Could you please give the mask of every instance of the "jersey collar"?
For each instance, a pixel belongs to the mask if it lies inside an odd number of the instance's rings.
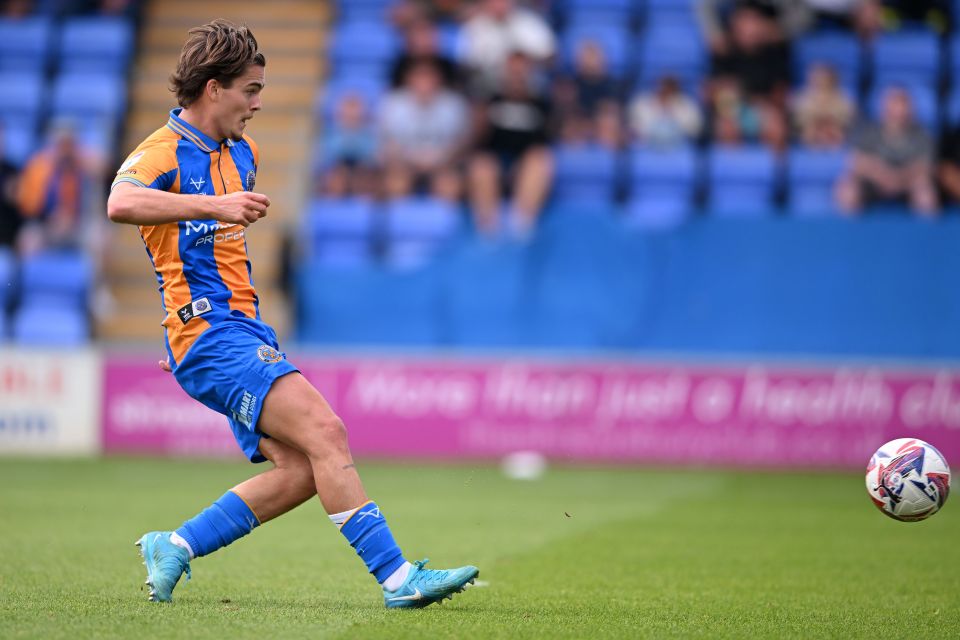
[[[210,137],[188,123],[179,117],[182,110],[181,106],[171,110],[167,126],[172,130],[191,142],[204,151],[209,153],[217,150],[221,147],[221,143]],[[228,139],[222,143],[233,147],[233,141]]]

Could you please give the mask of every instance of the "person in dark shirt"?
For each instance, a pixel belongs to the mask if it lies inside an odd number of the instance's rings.
[[[729,33],[725,46],[714,51],[708,97],[713,136],[717,140],[728,142],[723,126],[732,122],[723,115],[729,108],[732,96],[737,98],[739,111],[756,120],[755,138],[774,149],[782,151],[787,146],[789,134],[787,114],[787,97],[791,71],[789,42],[773,8],[760,3],[745,2],[735,7],[729,19]],[[747,134],[746,140],[755,137]]]
[[[21,221],[21,215],[16,201],[17,187],[19,176],[19,171],[17,167],[7,160],[3,150],[3,133],[0,129],[0,249],[13,246],[16,240]]]
[[[552,183],[554,166],[550,147],[551,137],[549,129],[551,106],[549,99],[536,91],[531,61],[525,54],[515,52],[508,57],[501,89],[481,107],[479,115],[478,148],[470,164],[470,198],[478,229],[487,236],[499,233],[500,218],[501,180],[504,175],[509,176],[513,193],[510,215],[511,233],[518,238],[526,238],[533,230]]]
[[[414,20],[404,31],[405,45],[403,50],[394,60],[391,66],[390,75],[391,86],[398,89],[404,82],[410,69],[419,62],[429,62],[439,70],[446,87],[451,88],[458,86],[458,70],[456,64],[440,51],[437,30],[436,26],[425,18]]]
[[[960,204],[960,122],[944,133],[940,140],[938,154],[938,160],[937,175],[941,192],[944,202],[955,205]]]

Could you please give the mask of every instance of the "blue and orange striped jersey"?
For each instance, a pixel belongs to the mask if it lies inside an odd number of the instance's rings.
[[[254,287],[244,227],[211,220],[183,221],[153,226],[139,226],[140,233],[155,271],[166,315],[163,321],[167,349],[173,365],[180,362],[193,342],[208,328],[230,316],[260,320],[258,300]],[[125,161],[117,173],[113,186],[125,181],[143,187],[184,194],[220,195],[254,188],[260,152],[253,140],[246,136],[240,141],[212,139],[179,117],[181,109],[172,109],[167,123],[144,140]]]

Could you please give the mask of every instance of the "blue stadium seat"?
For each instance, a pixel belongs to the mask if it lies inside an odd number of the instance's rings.
[[[16,260],[12,250],[0,246],[0,315],[2,315],[7,306],[10,302],[17,289],[16,264]]]
[[[438,31],[438,44],[441,54],[446,56],[452,60],[456,61],[459,59],[460,25],[456,23],[442,23],[437,25]]]
[[[462,222],[458,209],[452,204],[431,198],[423,197],[412,197],[388,202],[385,208],[385,230],[387,242],[387,262],[393,266],[403,268],[421,266],[446,241],[452,239],[460,230]]]
[[[694,25],[689,28],[657,28],[648,32],[647,36],[642,39],[639,50],[639,79],[641,88],[653,87],[659,79],[665,75],[676,76],[688,90],[698,85],[705,75],[707,56],[703,48],[701,35]]]
[[[797,217],[821,217],[835,214],[837,209],[834,199],[834,188],[845,169],[848,156],[848,152],[844,150],[822,150],[806,148],[793,148],[789,153],[787,168],[788,210]]]
[[[671,225],[687,217],[692,210],[698,172],[699,161],[694,149],[690,147],[663,149],[638,147],[631,154],[631,197],[627,212],[627,221],[634,226],[662,227]]]
[[[89,257],[79,252],[57,251],[39,253],[24,259],[21,266],[21,289],[24,293],[24,297],[33,296],[56,296],[75,305],[84,305],[92,282],[93,268]]]
[[[54,346],[61,347],[80,346],[86,343],[90,334],[89,322],[83,310],[73,305],[57,306],[42,306],[24,305],[15,313],[13,321],[13,338],[16,343],[27,346]]]
[[[572,69],[575,63],[577,52],[582,43],[592,41],[599,45],[605,55],[611,75],[622,78],[627,71],[628,62],[631,57],[631,36],[626,25],[620,24],[597,26],[582,25],[577,22],[563,34],[562,43],[564,59],[567,66]]]
[[[873,44],[873,66],[875,84],[883,85],[895,83],[902,83],[914,85],[925,85],[931,88],[938,86],[941,64],[940,45],[937,34],[926,31],[904,31],[893,33],[887,33],[876,38]]]
[[[0,137],[3,154],[6,159],[16,165],[22,166],[37,148],[39,143],[37,132],[37,118],[33,116],[0,116]]]
[[[632,0],[567,0],[565,14],[565,23],[568,28],[575,26],[619,26],[628,27],[631,23],[635,16],[635,7]]]
[[[679,194],[674,190],[660,188],[654,184],[635,196],[628,201],[624,215],[624,223],[630,228],[653,230],[670,229],[678,226],[691,217],[693,210],[689,195]]]
[[[31,73],[0,72],[0,86],[4,87],[0,94],[0,113],[3,117],[36,118],[43,109],[45,104],[45,85],[42,75]]]
[[[394,30],[385,22],[355,22],[347,23],[338,28],[334,34],[331,49],[331,57],[334,77],[341,79],[359,76],[369,76],[383,79],[386,73],[388,64],[400,49],[400,44]]]
[[[960,125],[960,86],[955,86],[946,103],[944,116],[947,127],[955,127]]]
[[[69,18],[62,27],[59,56],[60,60],[59,67],[61,72],[93,71],[98,72],[121,72],[126,68],[132,58],[133,48],[133,28],[129,21],[122,18],[110,17]]]
[[[387,21],[389,8],[394,0],[343,0],[335,2],[337,19],[339,23]]]
[[[949,44],[947,65],[950,72],[950,76],[956,83],[956,79],[960,73],[960,34],[954,35]],[[958,7],[958,15],[960,15],[960,7]]]
[[[699,40],[703,38],[699,34],[699,29],[694,9],[694,2],[683,0],[646,0],[646,11],[644,23],[644,27],[648,33],[659,30],[668,29],[684,28],[690,30],[697,31]]]
[[[793,57],[797,83],[802,84],[805,80],[807,71],[812,65],[820,63],[827,64],[836,71],[840,84],[853,94],[857,95],[862,73],[863,54],[858,40],[853,34],[842,32],[818,32],[798,38],[793,47]]]
[[[317,106],[318,112],[326,122],[330,122],[334,118],[337,106],[344,97],[353,94],[359,95],[364,101],[368,108],[368,112],[372,117],[378,103],[388,88],[383,78],[373,78],[365,76],[357,77],[347,77],[330,80],[320,92]]]
[[[370,263],[372,242],[375,231],[375,215],[373,202],[359,198],[349,199],[316,199],[311,202],[304,220],[304,232],[308,253],[322,265],[338,267],[353,267]]]
[[[83,119],[92,118],[112,119],[122,113],[126,99],[126,85],[122,77],[116,74],[88,73],[77,73],[60,74],[54,83],[52,107],[55,116]]]
[[[709,195],[709,210],[715,215],[727,217],[752,217],[765,215],[771,212],[776,181],[777,165],[775,156],[769,149],[757,146],[727,147],[719,146],[709,150],[707,157],[707,168]]]
[[[50,19],[45,17],[32,17],[19,19],[0,19],[0,72],[43,73],[48,57],[53,31]]]
[[[934,88],[929,86],[917,84],[905,84],[896,86],[903,86],[911,96],[916,120],[932,131],[937,131],[939,124],[939,110],[937,96]],[[884,94],[888,88],[887,86],[876,86],[870,96],[868,104],[868,112],[874,118],[878,118],[881,112]]]
[[[443,240],[450,238],[459,230],[461,221],[459,212],[455,206],[447,202],[427,197],[411,197],[389,201],[385,207],[385,229],[389,239],[406,239]]]
[[[591,145],[562,145],[555,150],[556,170],[556,178],[554,182],[554,195],[557,200],[569,202],[608,202],[612,197],[616,178],[617,160],[615,153],[603,147]]]

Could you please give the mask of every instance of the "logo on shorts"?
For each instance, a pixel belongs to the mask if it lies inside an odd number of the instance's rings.
[[[283,357],[280,352],[266,345],[263,345],[258,348],[257,353],[258,357],[265,363],[271,364],[279,362]]]
[[[256,181],[256,174],[254,170],[250,170],[246,175],[245,182],[245,187],[247,191],[253,191]]]
[[[253,414],[256,404],[257,396],[244,391],[238,411],[233,411],[233,416],[236,421],[250,428],[253,428]]]

